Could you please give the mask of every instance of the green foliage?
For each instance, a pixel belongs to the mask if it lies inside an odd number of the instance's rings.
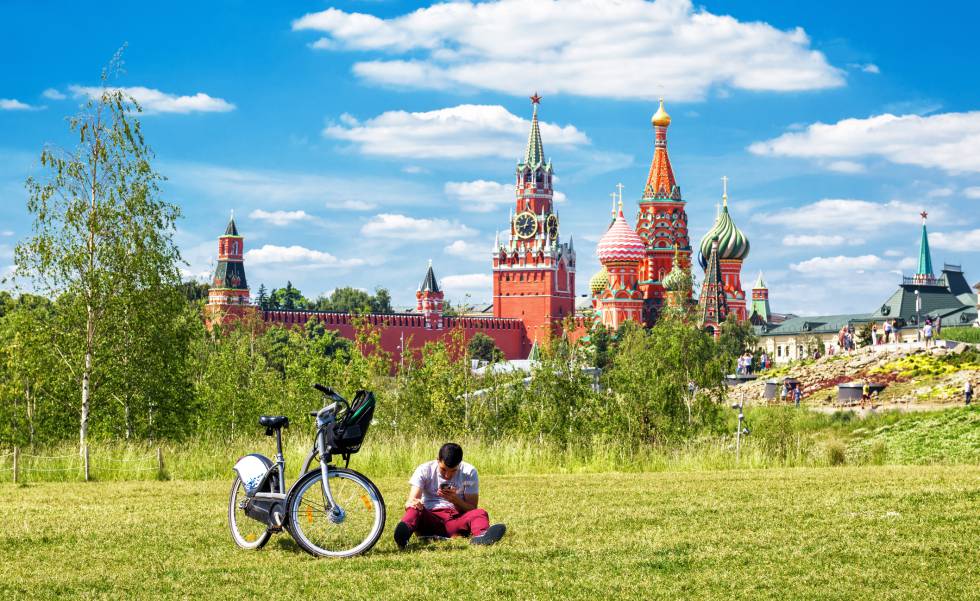
[[[183,365],[188,335],[180,323],[185,304],[179,276],[180,255],[172,239],[180,210],[159,197],[162,178],[152,167],[153,153],[144,141],[140,122],[132,116],[141,110],[136,101],[107,81],[122,63],[118,53],[102,76],[102,95],[87,102],[81,113],[69,119],[69,128],[78,140],[73,150],[43,149],[40,159],[41,172],[25,182],[28,192],[27,210],[34,218],[32,235],[18,244],[15,253],[16,275],[58,302],[55,314],[28,326],[47,345],[24,347],[25,362],[4,377],[23,386],[25,399],[39,379],[28,363],[53,365],[76,385],[77,397],[61,384],[57,393],[60,402],[76,401],[80,445],[85,445],[90,424],[97,430],[108,431],[109,415],[121,407],[128,415],[125,433],[132,434],[138,423],[133,411],[139,411],[145,436],[165,432],[176,422],[172,414],[164,417],[162,406],[180,408],[186,399],[187,383]],[[39,357],[50,350],[56,359]]]
[[[751,323],[738,321],[733,314],[729,314],[725,321],[721,325],[721,331],[718,342],[719,351],[724,358],[729,369],[734,369],[738,357],[746,351],[756,347],[758,339],[754,332]]]
[[[873,322],[866,322],[858,329],[856,337],[856,343],[858,347],[870,346],[872,344]]]
[[[308,309],[309,302],[297,288],[293,287],[291,281],[287,281],[287,287],[280,289],[273,289],[269,296],[268,303],[268,309],[275,310],[304,310]]]
[[[980,343],[980,328],[974,327],[944,327],[942,330],[941,338],[948,340],[970,343]]]
[[[650,330],[638,329],[627,331],[619,342],[619,347],[606,378],[613,396],[608,405],[611,413],[603,418],[614,424],[618,435],[637,444],[661,443],[689,435],[701,429],[713,430],[719,423],[719,404],[726,396],[722,382],[728,357],[720,353],[712,338],[698,329],[678,320],[662,319]]]
[[[371,295],[364,291],[350,287],[342,287],[334,290],[329,297],[320,297],[309,307],[313,310],[358,313],[393,314],[390,295],[386,289],[382,288],[376,289],[375,294]]]
[[[470,340],[467,346],[468,353],[471,358],[487,362],[494,362],[502,360],[504,356],[502,352],[496,345],[495,341],[488,335],[478,331]]]

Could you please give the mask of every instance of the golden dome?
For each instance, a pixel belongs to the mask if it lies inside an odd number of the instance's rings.
[[[671,119],[668,113],[665,111],[663,98],[661,96],[658,111],[653,116],[651,120],[654,126],[659,126],[666,127],[670,125]]]

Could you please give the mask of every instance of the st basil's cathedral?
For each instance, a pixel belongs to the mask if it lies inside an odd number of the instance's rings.
[[[244,270],[244,240],[232,218],[218,242],[218,259],[205,312],[209,327],[252,316],[270,325],[297,327],[312,319],[348,338],[353,338],[358,318],[381,332],[381,347],[397,360],[403,351],[421,347],[427,342],[445,339],[450,332],[459,328],[467,339],[479,332],[490,336],[508,359],[526,359],[534,345],[558,333],[561,322],[572,325],[571,337],[584,337],[595,322],[614,329],[628,320],[651,326],[665,309],[693,302],[692,254],[685,205],[667,152],[667,131],[671,121],[662,101],[653,117],[654,152],[633,228],[627,222],[620,184],[617,204],[614,200],[612,220],[596,249],[601,268],[590,280],[592,310],[576,314],[575,300],[576,256],[573,241],[562,242],[553,189],[554,168],[546,157],[538,121],[539,95],[531,96],[533,111],[526,151],[516,167],[515,196],[505,240],[496,239],[490,258],[493,277],[493,316],[444,316],[442,292],[430,262],[416,293],[417,305],[414,312],[357,316],[348,313],[263,309],[252,304]],[[741,267],[749,251],[749,242],[730,217],[726,189],[713,226],[700,242],[698,260],[705,273],[698,298],[698,317],[703,327],[717,336],[720,324],[730,314],[741,320],[748,319],[745,294],[741,287]],[[753,298],[767,296],[767,290],[753,290]]]
[[[628,226],[623,208],[622,186],[619,186],[618,206],[614,204],[612,222],[598,243],[597,254],[602,267],[590,280],[593,308],[599,321],[607,327],[614,329],[630,319],[650,326],[665,309],[672,306],[679,307],[692,300],[691,249],[685,205],[671,165],[667,148],[667,132],[671,119],[661,98],[659,108],[651,119],[654,130],[654,155],[638,208],[635,228]],[[698,316],[701,326],[717,336],[720,332],[720,324],[731,314],[741,321],[749,318],[740,276],[743,263],[749,252],[749,240],[734,223],[728,209],[727,178],[724,178],[723,206],[719,208],[714,224],[700,242],[698,261],[705,274],[698,300]]]

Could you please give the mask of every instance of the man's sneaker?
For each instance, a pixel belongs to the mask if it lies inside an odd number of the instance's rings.
[[[487,529],[482,535],[471,537],[470,544],[477,545],[491,545],[499,541],[504,535],[506,531],[506,526],[503,524],[494,524]]]
[[[410,526],[404,522],[399,522],[394,531],[394,540],[399,549],[405,549],[410,538],[413,532]]]

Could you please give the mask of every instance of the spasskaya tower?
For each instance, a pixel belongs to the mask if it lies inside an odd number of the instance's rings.
[[[498,234],[492,254],[494,316],[523,319],[527,330],[528,346],[549,336],[555,323],[574,313],[575,289],[575,252],[572,242],[564,243],[560,241],[559,217],[553,206],[553,167],[544,154],[537,113],[541,98],[536,94],[531,97],[533,109],[531,128],[524,158],[516,168],[515,208],[511,212],[508,239],[502,243]]]

